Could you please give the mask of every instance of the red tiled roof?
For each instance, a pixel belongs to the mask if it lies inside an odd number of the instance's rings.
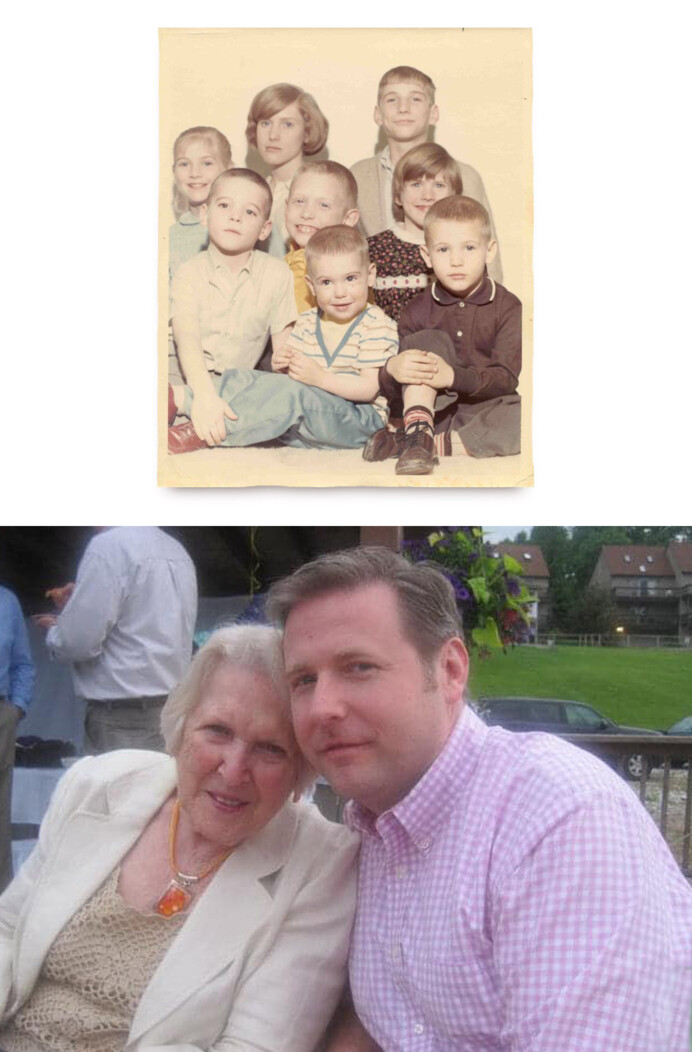
[[[526,576],[550,578],[550,573],[541,549],[538,545],[506,543],[502,542],[495,547],[500,554],[507,554],[514,558],[522,567]]]
[[[654,576],[674,577],[674,573],[668,560],[664,546],[634,545],[607,545],[602,548],[600,557],[604,562],[611,576],[629,576],[642,574],[640,567],[645,566],[644,573]]]
[[[678,542],[670,541],[667,550],[668,556],[674,558],[674,564],[681,573],[692,574],[692,542]]]

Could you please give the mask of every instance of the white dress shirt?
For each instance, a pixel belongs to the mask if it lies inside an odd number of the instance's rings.
[[[76,695],[92,700],[108,700],[164,696],[180,681],[190,660],[197,609],[197,585],[194,564],[182,546],[158,527],[114,527],[92,538],[79,565],[74,593],[47,635],[48,646],[56,660],[72,664]]]

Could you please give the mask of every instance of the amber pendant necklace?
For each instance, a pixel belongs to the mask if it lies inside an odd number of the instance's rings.
[[[154,905],[154,911],[162,916],[169,918],[185,911],[189,906],[193,898],[191,888],[216,870],[232,852],[232,847],[221,854],[215,859],[200,873],[196,875],[185,874],[178,870],[175,852],[175,844],[180,812],[180,803],[176,799],[172,812],[169,827],[169,862],[173,876],[163,894]]]

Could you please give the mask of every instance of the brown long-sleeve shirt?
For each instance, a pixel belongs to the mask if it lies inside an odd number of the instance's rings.
[[[410,301],[401,314],[398,325],[400,339],[425,329],[434,329],[447,332],[455,346],[454,381],[452,388],[463,402],[475,403],[516,392],[521,365],[521,302],[515,295],[486,275],[480,287],[465,300],[453,295],[437,282]],[[401,387],[383,367],[380,371],[380,383],[383,392],[390,401],[400,395]]]

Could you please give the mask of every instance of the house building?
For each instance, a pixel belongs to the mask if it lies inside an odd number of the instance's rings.
[[[683,638],[692,632],[692,543],[672,541],[667,546],[643,545],[609,545],[602,548],[590,582],[591,586],[609,589],[618,614],[618,626],[628,634],[677,636]]]

